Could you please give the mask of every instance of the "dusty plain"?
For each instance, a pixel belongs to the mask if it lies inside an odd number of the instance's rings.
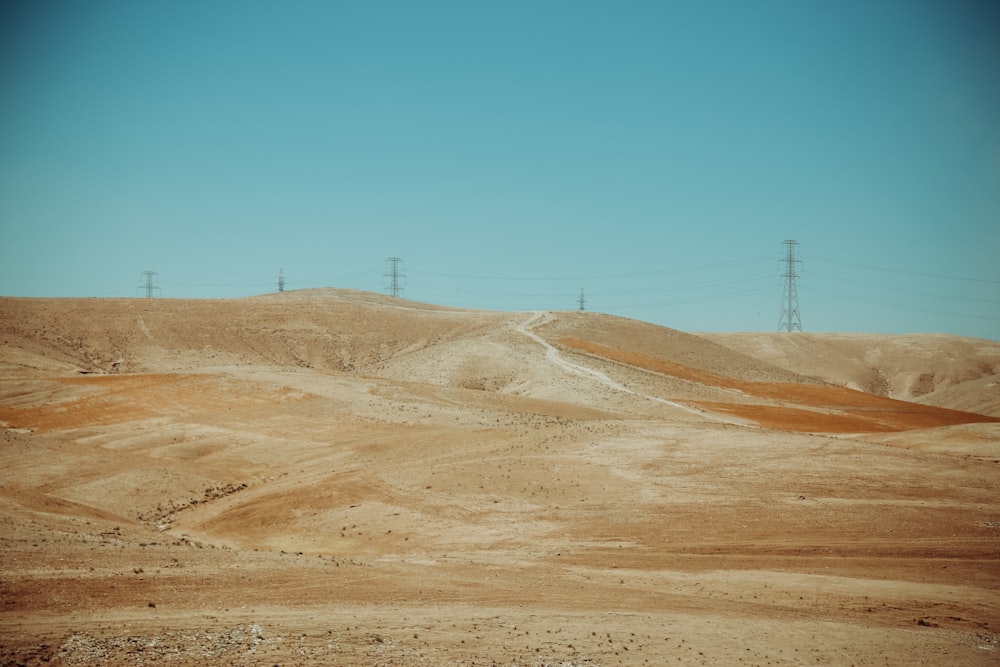
[[[998,665],[1000,654],[1000,342],[937,335],[783,334],[694,334],[587,312],[507,313],[450,309],[346,290],[305,290],[236,300],[0,298],[0,665],[344,665]]]

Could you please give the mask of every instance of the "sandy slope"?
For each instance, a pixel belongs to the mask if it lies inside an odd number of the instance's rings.
[[[1000,391],[997,380],[1000,373],[1000,342],[936,334],[887,335],[795,333],[791,335],[773,333],[703,333],[702,337],[771,364],[845,386],[885,396],[1000,416]]]
[[[451,310],[355,291],[313,290],[230,301],[0,299],[0,417],[4,464],[0,479],[0,659],[3,664],[499,664],[537,665],[688,664],[996,664],[1000,653],[1000,427],[995,404],[980,395],[997,370],[994,343],[927,336],[893,345],[886,338],[857,336],[693,335],[592,313],[500,313]],[[934,389],[912,403],[913,383],[865,394],[859,350],[880,349],[879,371],[889,378],[933,376]]]

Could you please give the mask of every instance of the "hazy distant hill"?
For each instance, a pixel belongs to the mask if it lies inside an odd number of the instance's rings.
[[[1000,387],[997,382],[1000,371],[1000,343],[986,340],[938,334],[885,335],[837,333],[770,333],[710,333],[703,337],[764,361],[792,371],[875,394],[936,405],[1000,416]]]

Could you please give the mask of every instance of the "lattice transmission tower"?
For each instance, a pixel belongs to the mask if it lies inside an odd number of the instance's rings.
[[[153,298],[155,291],[160,291],[159,287],[155,285],[155,281],[158,274],[155,272],[146,270],[141,273],[143,283],[138,287],[145,290],[145,298]]]
[[[784,264],[782,301],[778,330],[790,332],[795,331],[802,331],[801,321],[798,298],[798,274],[797,265],[802,262],[795,257],[798,242],[794,240],[785,240],[783,257],[780,261]]]
[[[285,279],[283,275],[283,268],[279,270],[279,275],[277,280],[278,292],[284,292],[285,284]]]
[[[578,308],[581,312],[585,310],[586,301],[583,288],[581,288],[578,300]]]
[[[389,278],[389,284],[386,288],[386,292],[392,296],[398,297],[403,289],[401,283],[406,276],[398,271],[403,260],[397,257],[391,257],[386,260],[387,266],[387,270],[383,277]]]

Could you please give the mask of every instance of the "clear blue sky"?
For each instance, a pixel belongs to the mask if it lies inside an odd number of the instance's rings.
[[[0,10],[0,294],[19,296],[137,296],[142,270],[156,271],[162,297],[227,297],[273,292],[281,268],[290,289],[330,286],[385,291],[386,257],[401,256],[405,298],[490,309],[573,309],[583,288],[588,308],[692,331],[777,330],[781,304],[782,240],[799,241],[799,306],[805,331],[944,332],[1000,339],[1000,6],[995,2],[897,0],[748,2],[742,0],[361,2],[6,0]]]

